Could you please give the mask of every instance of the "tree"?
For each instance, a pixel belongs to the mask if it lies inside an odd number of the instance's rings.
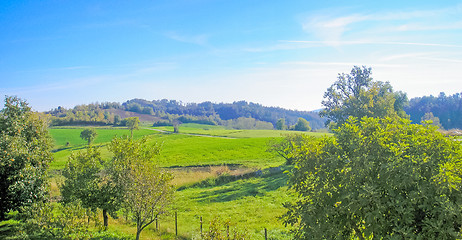
[[[96,137],[97,136],[97,132],[92,128],[86,128],[81,132],[80,137],[88,142],[88,145],[90,145]]]
[[[453,138],[445,136],[438,132],[434,126],[411,124],[410,120],[391,118],[382,119],[365,117],[361,120],[352,117],[337,129],[334,136],[317,139],[307,136],[302,146],[295,150],[296,164],[290,178],[291,187],[299,196],[295,203],[287,203],[288,212],[284,215],[285,223],[296,226],[295,239],[443,239],[457,239],[461,237],[462,215],[461,175],[462,165],[462,145]]]
[[[299,118],[297,122],[294,127],[294,130],[297,131],[310,131],[311,129],[311,128],[308,121],[307,120],[303,118]]]
[[[427,122],[435,126],[436,126],[441,129],[443,128],[440,122],[440,120],[439,118],[434,116],[432,112],[427,112],[429,113],[425,113],[425,114],[421,119],[422,122]]]
[[[46,126],[31,109],[26,102],[16,97],[6,97],[4,107],[0,113],[0,220],[5,219],[5,214],[11,210],[19,210],[21,206],[26,206],[38,201],[45,201],[47,194],[47,172],[48,164],[52,159],[50,151],[51,147],[51,143]]]
[[[140,121],[138,117],[131,117],[126,119],[126,124],[128,128],[131,132],[131,136],[133,139],[133,130],[137,130],[139,129],[139,125]]]
[[[156,220],[156,218],[165,213],[167,208],[174,193],[174,189],[170,182],[173,177],[170,173],[165,172],[155,165],[153,161],[160,151],[160,145],[151,146],[147,143],[145,138],[136,141],[130,138],[114,138],[109,145],[109,149],[114,155],[110,165],[110,169],[111,175],[118,186],[121,186],[123,190],[124,208],[129,211],[137,227],[136,238],[138,240],[143,229],[144,229]]]
[[[283,130],[287,129],[287,126],[285,124],[285,119],[283,118],[279,119],[278,119],[276,123],[276,129],[279,130]]]
[[[282,139],[275,138],[270,140],[268,144],[267,152],[274,152],[285,159],[287,165],[292,165],[295,158],[293,154],[294,150],[302,145],[304,139],[303,134],[288,134]]]
[[[326,127],[333,121],[338,126],[342,124],[351,116],[360,118],[365,117],[407,117],[403,109],[404,106],[407,102],[406,94],[399,92],[393,92],[391,85],[387,82],[374,81],[371,76],[371,68],[354,66],[350,74],[339,74],[338,79],[334,84],[330,86],[324,94],[324,99],[321,104],[326,108],[320,112],[320,116],[327,118]]]
[[[95,211],[99,208],[102,209],[104,227],[107,229],[108,223],[108,214],[116,218],[116,211],[120,208],[122,196],[122,192],[121,187],[115,184],[111,179],[104,168],[105,162],[102,160],[101,155],[97,148],[89,147],[84,151],[72,153],[67,164],[63,171],[63,176],[65,177],[64,184],[60,188],[63,202],[67,204],[72,203],[76,201],[80,201],[83,207]]]

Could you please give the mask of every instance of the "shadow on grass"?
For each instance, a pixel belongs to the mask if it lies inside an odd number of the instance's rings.
[[[194,199],[200,202],[226,202],[235,200],[250,196],[263,196],[266,192],[274,191],[282,187],[287,186],[288,176],[281,171],[277,173],[263,174],[262,176],[231,182],[230,183],[214,187],[209,191],[205,190],[200,192]]]

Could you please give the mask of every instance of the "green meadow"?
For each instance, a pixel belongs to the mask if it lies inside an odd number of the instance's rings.
[[[154,128],[146,126],[134,131],[134,138],[147,137],[149,143],[162,145],[161,153],[157,160],[159,165],[175,175],[174,184],[178,189],[176,193],[171,213],[178,212],[178,235],[184,239],[194,239],[200,235],[200,218],[203,217],[203,230],[208,230],[208,223],[215,217],[230,222],[232,228],[247,232],[249,239],[264,239],[264,229],[267,229],[270,239],[292,239],[289,231],[278,218],[285,212],[282,204],[291,198],[287,193],[287,175],[282,172],[289,169],[283,165],[285,160],[266,150],[268,141],[295,132],[291,131],[261,130],[242,130],[226,129],[222,127],[194,124],[185,124],[180,126],[180,134],[173,134],[173,127],[160,127]],[[61,127],[48,130],[56,145],[53,152],[54,160],[51,165],[55,179],[59,179],[59,170],[63,168],[72,152],[83,150],[88,144],[79,137],[83,127]],[[97,136],[93,144],[99,147],[104,158],[109,159],[111,155],[106,146],[114,136],[130,135],[129,129],[121,128],[96,127]],[[143,239],[163,239],[173,239],[175,231],[173,214],[159,219],[160,230],[156,230],[153,223],[143,234]],[[121,218],[110,220],[109,229],[114,232],[133,233],[135,227]],[[56,182],[53,189],[53,196],[59,196]],[[319,137],[325,133],[305,133]],[[267,169],[275,167],[279,167],[274,173]],[[259,171],[261,175],[246,175]]]

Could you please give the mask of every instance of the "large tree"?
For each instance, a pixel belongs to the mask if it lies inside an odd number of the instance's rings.
[[[137,227],[136,238],[138,240],[143,229],[144,229],[156,220],[156,218],[165,213],[174,192],[174,189],[170,182],[173,178],[171,174],[164,171],[155,165],[155,157],[159,154],[160,146],[148,144],[146,139],[137,140],[122,137],[120,138],[114,138],[108,147],[114,156],[111,162],[110,168],[110,172],[117,185],[122,187],[123,191],[123,206],[130,214]]]
[[[105,164],[98,149],[93,147],[89,147],[84,151],[72,153],[66,166],[63,171],[63,175],[65,178],[64,184],[60,187],[63,203],[71,203],[79,199],[83,207],[88,208],[95,212],[98,208],[102,210],[104,227],[107,228],[108,224],[108,214],[114,217],[116,216],[116,212],[120,207],[122,200],[122,191],[121,187],[115,184],[111,179],[104,168]]]
[[[23,206],[32,204],[34,202],[46,199],[47,191],[47,185],[46,181],[48,164],[51,160],[51,143],[46,126],[31,109],[26,102],[16,97],[6,97],[4,107],[0,113],[0,219],[4,219],[7,212],[11,210],[17,210]]]
[[[387,82],[374,81],[371,76],[371,68],[354,66],[349,74],[342,73],[338,75],[338,79],[334,84],[330,86],[324,94],[324,99],[321,104],[326,108],[320,112],[320,116],[328,118],[326,125],[333,121],[339,125],[345,122],[348,117],[351,116],[360,118],[365,117],[393,117],[397,116],[402,117],[407,117],[403,109],[407,101],[406,93],[398,92],[394,92],[390,84]]]
[[[285,215],[285,223],[296,226],[295,239],[392,239],[461,239],[462,213],[461,175],[462,165],[462,145],[453,138],[444,136],[436,130],[436,126],[411,124],[409,120],[392,118],[381,119],[365,117],[361,120],[350,118],[336,130],[334,136],[318,139],[307,137],[303,144],[294,150],[295,164],[290,180],[291,188],[300,196],[296,202],[286,204],[288,211]]]

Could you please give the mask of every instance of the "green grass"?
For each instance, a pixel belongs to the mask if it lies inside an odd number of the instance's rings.
[[[229,220],[232,226],[240,230],[247,230],[250,239],[264,239],[264,229],[267,227],[270,239],[292,239],[289,233],[289,229],[285,227],[279,217],[286,212],[282,204],[293,197],[287,195],[287,176],[281,172],[281,173],[231,182],[226,184],[210,187],[203,187],[189,188],[177,192],[175,200],[174,208],[178,213],[178,230],[181,235],[189,239],[198,235],[200,227],[200,217],[203,217],[203,229],[205,232],[208,228],[208,223],[215,217],[224,220]],[[167,217],[162,220],[162,224],[168,228],[173,229],[174,221],[172,217]]]
[[[266,138],[271,137],[280,137],[284,135],[298,133],[310,135],[315,136],[323,136],[329,133],[307,132],[291,131],[269,130],[246,130],[228,129],[222,126],[202,125],[200,124],[188,123],[180,125],[179,129],[180,133],[185,134],[192,134],[205,135],[226,137],[235,138],[258,138],[262,137]],[[164,131],[173,132],[173,127],[165,126],[167,127],[154,127],[154,129],[162,130]]]
[[[257,138],[235,139],[217,138],[194,136],[171,134],[166,134],[152,137],[150,141],[164,142],[159,160],[160,165],[164,167],[175,166],[215,165],[230,164],[241,164],[250,167],[259,167],[276,166],[283,163],[282,159],[278,158],[272,153],[266,152],[268,138]]]
[[[289,231],[278,218],[287,211],[281,205],[294,197],[287,195],[287,176],[281,172],[247,179],[242,179],[225,183],[213,180],[218,176],[213,174],[212,179],[204,179],[203,174],[187,174],[189,179],[175,195],[173,210],[178,212],[178,229],[180,237],[184,239],[190,239],[199,237],[200,227],[199,218],[203,216],[203,231],[208,230],[208,222],[217,217],[223,220],[229,220],[233,226],[240,230],[247,230],[249,239],[264,239],[264,229],[268,228],[268,239],[292,239]],[[212,126],[193,124],[183,124],[180,128],[180,134],[162,133],[149,129],[142,129],[134,132],[135,139],[146,135],[150,143],[162,143],[162,150],[158,160],[161,167],[183,166],[205,166],[233,164],[239,164],[242,169],[262,169],[282,165],[285,161],[273,153],[266,152],[267,142],[272,138],[295,132],[291,131],[261,130],[232,130],[217,126]],[[80,133],[84,128],[54,128],[49,130],[55,141],[54,161],[51,169],[62,169],[72,151],[83,150],[86,146],[86,142],[80,138]],[[129,130],[120,128],[95,128],[98,134],[94,145],[101,147],[102,156],[108,160],[111,156],[105,145],[115,136],[130,135]],[[160,219],[161,230],[164,234],[162,239],[174,239],[174,223],[173,216],[166,216]],[[120,220],[113,220],[109,225],[110,229],[126,233],[133,234],[134,226]],[[148,239],[157,239],[158,232],[153,231],[155,223],[142,232],[142,237]],[[207,184],[193,184],[195,177],[198,181],[207,181]],[[174,131],[168,127],[159,127],[155,129]],[[316,136],[325,134],[321,133],[305,133]],[[196,134],[209,136],[194,136],[186,134]],[[66,148],[66,142],[71,143]]]

